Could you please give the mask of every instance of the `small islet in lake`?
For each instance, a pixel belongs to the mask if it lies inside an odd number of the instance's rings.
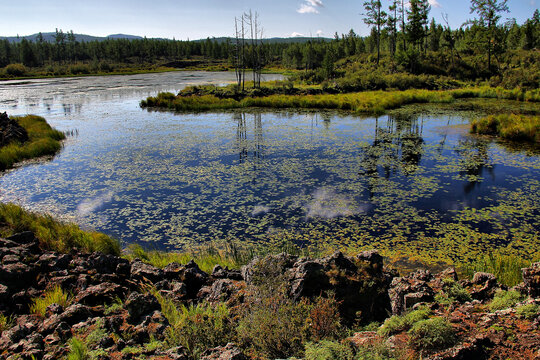
[[[176,92],[187,85],[208,83],[221,84],[234,82],[234,73],[175,72],[156,74],[4,82],[0,86],[0,111],[13,115],[30,113],[45,117],[50,124],[69,135],[61,152],[51,160],[22,166],[0,177],[0,201],[17,203],[33,211],[44,212],[117,237],[125,244],[136,242],[146,247],[171,250],[218,241],[238,241],[245,244],[259,244],[289,241],[322,249],[349,250],[375,248],[388,253],[414,254],[429,260],[466,261],[483,252],[498,249],[528,258],[540,256],[540,155],[529,148],[514,148],[490,138],[468,135],[468,123],[477,112],[457,110],[467,107],[464,100],[457,104],[408,106],[378,117],[354,115],[332,111],[272,111],[253,109],[246,111],[183,113],[148,111],[139,107],[140,100],[161,91]],[[277,75],[266,75],[267,80],[278,79]],[[489,107],[492,100],[481,100]]]

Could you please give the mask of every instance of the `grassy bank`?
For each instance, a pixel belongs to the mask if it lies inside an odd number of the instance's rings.
[[[16,163],[25,160],[55,154],[61,147],[61,140],[65,139],[65,135],[61,132],[54,129],[41,117],[33,115],[13,118],[28,132],[29,140],[23,143],[14,142],[0,148],[0,170],[4,170],[10,168]]]
[[[498,115],[492,115],[475,120],[472,122],[471,133],[494,135],[510,140],[522,140],[540,143],[540,116],[531,116],[511,114],[502,114]]]
[[[271,108],[331,109],[347,110],[356,113],[379,114],[391,109],[397,108],[404,105],[415,103],[449,103],[460,98],[487,98],[508,99],[521,101],[536,102],[540,101],[540,91],[536,90],[528,91],[518,90],[507,90],[500,88],[481,87],[477,88],[451,90],[445,91],[416,90],[394,91],[371,91],[355,93],[337,94],[302,95],[291,95],[273,94],[266,96],[250,96],[237,99],[233,97],[221,97],[214,95],[185,95],[190,93],[186,92],[176,96],[170,93],[160,93],[155,97],[149,97],[140,103],[141,107],[156,108],[163,108],[178,111],[200,111],[254,107]],[[275,90],[262,89],[262,93],[271,93]]]
[[[25,210],[19,206],[12,204],[0,204],[0,236],[7,237],[25,231],[30,231],[34,233],[44,248],[60,252],[66,253],[75,248],[85,252],[90,252],[99,251],[108,254],[120,255],[121,251],[120,245],[118,241],[102,233],[91,231],[83,231],[75,224],[67,223],[56,220],[52,216],[32,213]]]

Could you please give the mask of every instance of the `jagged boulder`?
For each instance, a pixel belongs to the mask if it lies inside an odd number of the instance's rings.
[[[0,114],[0,147],[8,144],[15,141],[22,143],[28,141],[28,134],[26,130],[21,126],[20,126],[18,122],[14,120],[9,118],[6,112]]]
[[[522,268],[522,274],[526,290],[529,296],[534,297],[540,297],[540,262],[536,262],[529,268]]]
[[[157,268],[151,265],[147,264],[143,262],[139,259],[135,259],[131,264],[130,272],[131,274],[131,278],[135,280],[150,282],[155,283],[163,280],[163,274],[164,274],[163,270]]]
[[[129,296],[125,303],[125,307],[128,311],[130,318],[134,323],[143,316],[151,314],[157,310],[161,310],[161,306],[155,296],[148,294],[141,294],[136,292],[132,292]]]
[[[429,271],[425,270],[418,270],[405,277],[398,277],[393,279],[389,289],[389,293],[391,304],[392,314],[399,315],[406,310],[410,309],[415,305],[422,302],[428,302],[433,301],[435,293],[430,283],[435,279]]]
[[[254,260],[242,269],[242,275],[248,284],[264,283],[269,280],[274,281],[285,282],[289,296],[297,300],[304,297],[311,298],[332,293],[339,304],[341,314],[346,322],[380,320],[384,319],[390,309],[390,301],[388,295],[388,290],[391,279],[383,269],[382,258],[376,251],[368,251],[353,257],[349,257],[340,252],[320,259],[300,258],[286,254],[282,254]]]

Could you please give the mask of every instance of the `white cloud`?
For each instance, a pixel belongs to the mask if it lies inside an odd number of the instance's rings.
[[[429,4],[433,7],[438,8],[442,8],[442,5],[436,0],[429,0]]]
[[[324,35],[324,32],[321,30],[317,30],[316,33],[316,35],[320,36]]]
[[[111,191],[107,191],[93,198],[88,198],[83,200],[77,207],[77,213],[81,216],[86,216],[102,207],[106,203],[111,201],[113,197],[114,193]]]
[[[314,14],[318,14],[319,12],[318,8],[323,7],[324,7],[322,0],[304,0],[304,2],[297,11],[299,13],[303,14],[307,14],[311,13]]]
[[[301,37],[305,36],[304,34],[296,32],[294,32],[290,34],[290,37]]]
[[[330,189],[320,188],[314,192],[312,201],[305,205],[306,211],[306,219],[315,218],[320,218],[331,219],[339,217],[346,217],[348,216],[365,214],[369,209],[369,205],[356,203],[354,200],[347,196],[337,193]]]

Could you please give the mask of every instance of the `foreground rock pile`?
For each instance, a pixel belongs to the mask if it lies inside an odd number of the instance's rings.
[[[69,340],[76,335],[104,329],[102,334],[91,341],[97,358],[132,359],[134,354],[124,350],[164,339],[170,325],[157,298],[147,289],[152,288],[162,296],[182,304],[223,301],[232,305],[241,306],[247,287],[265,281],[278,281],[285,284],[288,297],[297,300],[332,293],[338,303],[342,321],[350,325],[360,319],[364,324],[374,321],[381,322],[392,314],[398,315],[423,305],[430,307],[433,313],[449,319],[460,341],[454,346],[429,355],[434,359],[510,358],[540,358],[540,318],[525,321],[518,318],[512,308],[496,312],[487,311],[485,305],[501,287],[492,274],[477,273],[472,281],[463,280],[458,283],[472,296],[469,301],[457,301],[445,307],[435,301],[436,296],[444,290],[448,280],[457,281],[457,274],[451,269],[435,275],[421,270],[404,277],[383,267],[383,258],[374,251],[364,252],[354,257],[347,257],[340,253],[320,259],[309,259],[283,254],[254,260],[240,271],[216,266],[211,275],[204,272],[192,261],[185,265],[173,263],[160,270],[139,260],[130,261],[111,255],[78,253],[63,254],[42,250],[33,234],[25,232],[0,241],[0,311],[8,321],[0,336],[0,359],[56,359],[65,357],[70,351]],[[54,303],[48,306],[43,314],[30,313],[32,302],[57,285],[73,294],[73,300],[66,306]],[[385,339],[375,331],[358,332],[350,341],[357,346],[381,342],[392,348],[407,347],[407,334],[402,332]],[[540,263],[531,268],[524,270],[524,282],[516,289],[530,296],[526,302],[540,303]],[[142,358],[171,359],[190,359],[185,348],[152,348],[148,346],[138,354]],[[246,353],[233,344],[205,350],[201,359],[246,359]]]

